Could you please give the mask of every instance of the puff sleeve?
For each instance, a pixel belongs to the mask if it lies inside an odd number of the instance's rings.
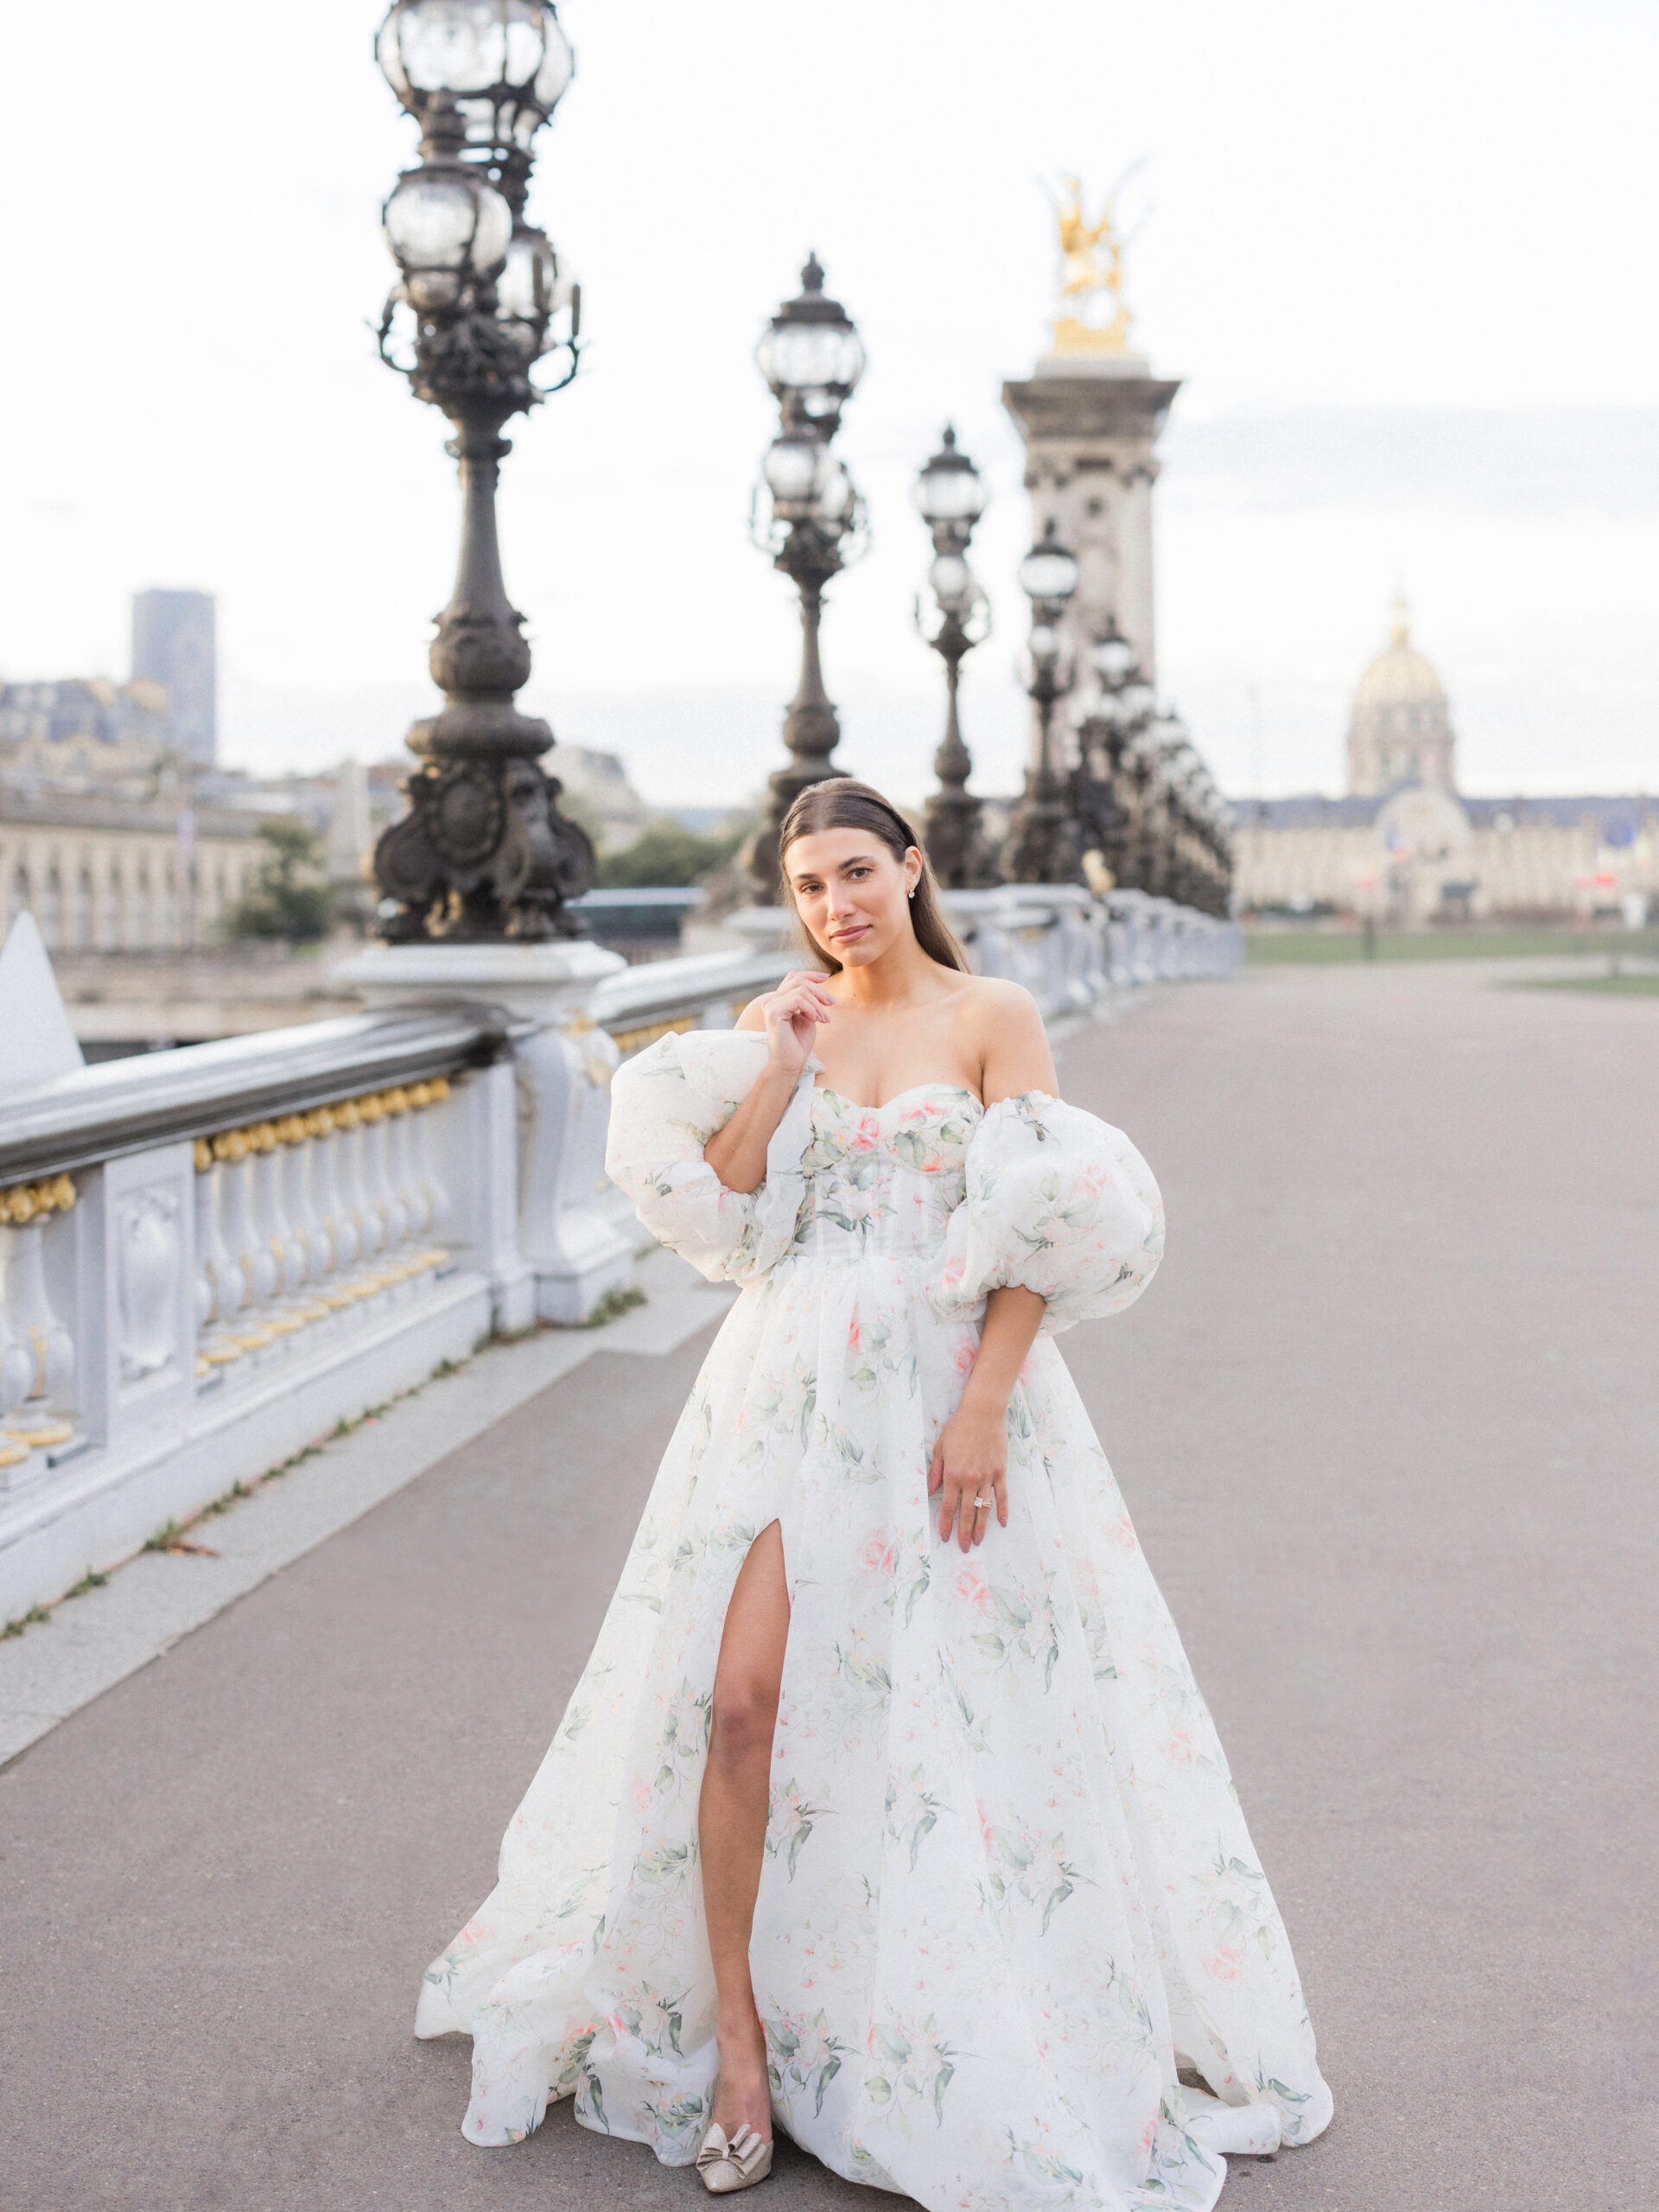
[[[703,1031],[665,1035],[623,1065],[612,1079],[606,1171],[633,1201],[642,1223],[656,1239],[687,1260],[710,1281],[747,1282],[766,1272],[789,1244],[804,1185],[800,1162],[809,1135],[813,1072],[807,1069],[768,1148],[766,1179],[753,1194],[728,1190],[703,1158],[703,1146],[726,1123],[760,1074],[767,1056],[766,1039],[759,1032]]]
[[[1052,1335],[1082,1320],[1117,1313],[1138,1297],[1162,1257],[1165,1228],[1162,1198],[1147,1163],[1122,1133],[1086,1112],[1035,1091],[995,1103],[986,1113],[967,1151],[964,1198],[952,1214],[929,1294],[937,1307],[947,1315],[974,1306],[992,1289],[1017,1285],[1038,1293],[1048,1302],[1040,1332]]]

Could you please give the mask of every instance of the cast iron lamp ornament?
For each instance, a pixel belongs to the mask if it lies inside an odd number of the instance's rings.
[[[1033,749],[1023,794],[1011,823],[1007,872],[1011,881],[1048,884],[1077,880],[1082,868],[1076,823],[1066,802],[1065,785],[1055,761],[1054,706],[1071,687],[1074,671],[1073,652],[1061,619],[1079,581],[1078,563],[1059,539],[1052,516],[1042,537],[1020,564],[1018,578],[1032,605],[1032,622],[1021,676],[1033,702]]]
[[[757,904],[772,905],[778,899],[779,830],[799,792],[837,772],[830,760],[840,736],[837,715],[823,688],[818,643],[823,588],[868,544],[863,505],[845,467],[830,448],[842,407],[863,373],[867,357],[855,327],[840,304],[823,295],[823,271],[814,253],[802,271],[802,293],[782,305],[757,346],[756,361],[780,406],[780,429],[765,458],[753,523],[754,540],[796,585],[802,602],[803,655],[798,690],[786,712],[783,733],[792,762],[772,775],[766,820],[745,855]]]
[[[401,271],[379,327],[381,355],[454,424],[464,518],[456,583],[429,652],[431,673],[446,696],[442,711],[413,725],[406,741],[422,762],[405,784],[411,810],[378,841],[373,868],[383,895],[381,934],[391,940],[537,940],[575,931],[564,904],[591,884],[594,855],[585,832],[557,813],[558,784],[537,764],[554,741],[547,722],[519,714],[513,702],[531,669],[522,618],[505,597],[496,527],[495,493],[506,421],[572,379],[579,354],[580,289],[565,278],[546,235],[524,219],[535,134],[551,115],[572,74],[573,59],[551,0],[395,0],[378,35],[377,60],[402,105],[423,124],[419,165],[401,178],[385,206],[385,238]],[[552,383],[537,385],[531,368],[548,355],[560,362]]]
[[[1071,711],[1077,738],[1078,760],[1073,773],[1072,809],[1084,848],[1096,852],[1116,884],[1122,882],[1128,814],[1123,802],[1123,753],[1127,731],[1121,703],[1122,693],[1136,671],[1133,649],[1110,615],[1088,654],[1092,681],[1090,691],[1077,697]]]
[[[925,836],[929,858],[940,883],[950,888],[976,888],[999,880],[995,859],[981,830],[981,804],[965,788],[973,763],[961,736],[958,713],[959,671],[964,655],[990,633],[988,604],[965,558],[973,530],[987,503],[987,487],[970,459],[958,449],[953,428],[945,426],[940,448],[920,473],[914,491],[915,502],[931,534],[936,556],[927,574],[935,613],[925,617],[918,597],[916,608],[917,626],[944,662],[947,695],[946,728],[933,764],[941,786],[927,803]]]

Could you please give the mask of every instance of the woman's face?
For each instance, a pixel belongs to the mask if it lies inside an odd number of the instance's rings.
[[[908,848],[901,862],[874,834],[860,829],[835,829],[801,836],[791,842],[785,855],[785,872],[803,923],[815,940],[846,968],[870,964],[903,936],[913,935],[908,902],[910,891],[919,880],[922,861],[916,848]]]

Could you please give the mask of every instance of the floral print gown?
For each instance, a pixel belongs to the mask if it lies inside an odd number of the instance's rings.
[[[697,1812],[722,1624],[735,1575],[755,1535],[779,1522],[791,1606],[751,1960],[779,2123],[841,2176],[904,2193],[932,2212],[1210,2207],[1225,2178],[1223,2151],[1310,2139],[1332,2113],[1292,1955],[1205,1703],[1052,1333],[1129,1304],[1160,1258],[1163,1210],[1150,1171],[1122,1133],[1039,1092],[984,1108],[960,1087],[931,1084],[867,1110],[803,1075],[753,1196],[724,1190],[702,1152],[760,1071],[764,1036],[715,1032],[664,1036],[616,1074],[607,1163],[652,1232],[713,1278],[742,1285],[674,1433],[593,1655],[501,1848],[499,1886],[424,1978],[416,2033],[468,2032],[475,2046],[466,2136],[482,2145],[522,2140],[556,2097],[574,2095],[579,2120],[690,2164],[710,2120],[715,2073],[715,1994],[699,1884]],[[973,1363],[987,1291],[1018,1282],[1047,1300],[1045,1324],[1009,1403],[1008,1522],[968,1554],[940,1540],[925,1487],[932,1446]]]

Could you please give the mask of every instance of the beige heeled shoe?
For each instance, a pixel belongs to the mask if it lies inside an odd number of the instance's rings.
[[[718,2124],[710,2126],[696,2158],[696,2164],[706,2190],[715,2194],[731,2193],[754,2185],[770,2175],[773,2144],[761,2139],[745,2121],[729,2139]]]

